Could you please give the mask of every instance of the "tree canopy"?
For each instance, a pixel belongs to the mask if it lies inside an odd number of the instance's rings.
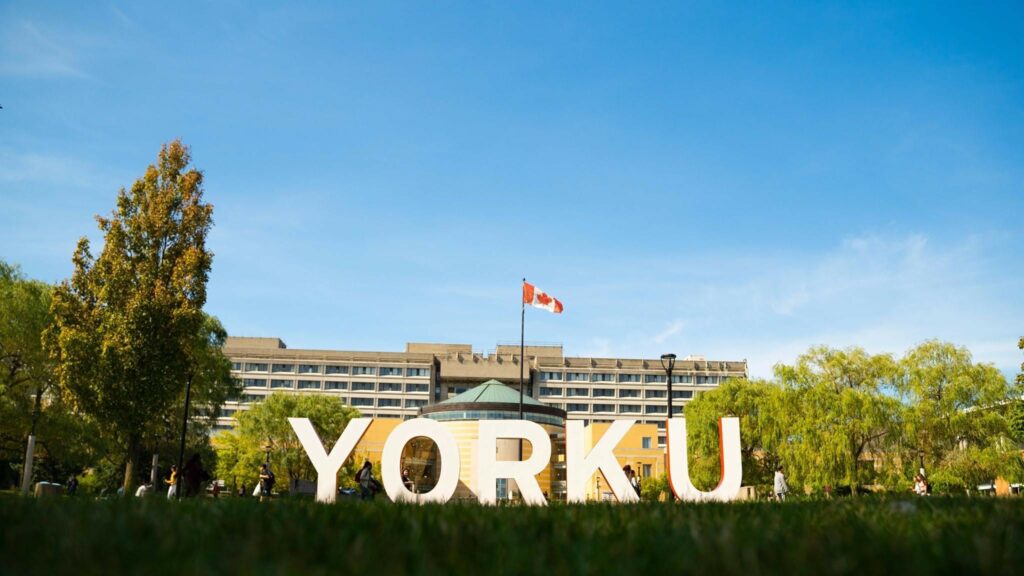
[[[233,479],[240,485],[252,487],[256,481],[258,465],[268,458],[278,477],[292,480],[317,478],[314,469],[287,419],[291,417],[308,417],[328,452],[351,419],[359,417],[358,410],[346,405],[338,398],[332,396],[285,393],[276,393],[269,396],[264,401],[236,414],[237,425],[235,429],[218,435],[214,441],[218,457],[217,475],[225,479]],[[344,478],[351,478],[355,472],[351,457],[338,473]]]
[[[784,464],[791,483],[817,490],[876,486],[894,489],[906,489],[914,473],[923,466],[930,481],[942,490],[963,492],[1001,476],[1017,480],[1023,475],[1018,444],[1011,439],[1011,415],[1021,388],[1011,384],[991,365],[974,363],[967,350],[944,342],[928,341],[914,348],[897,360],[888,355],[872,355],[858,348],[842,350],[814,346],[791,365],[776,365],[774,381],[731,380],[699,396],[685,408],[694,451],[691,455],[694,483],[710,488],[718,482],[718,417],[740,416],[745,483],[768,487],[774,466]]]

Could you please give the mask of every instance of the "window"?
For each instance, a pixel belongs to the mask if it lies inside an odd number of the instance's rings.
[[[589,409],[589,405],[580,403],[569,403],[566,407],[567,412],[587,412]]]
[[[644,464],[642,465],[643,473],[643,477],[651,477],[652,473],[652,465],[650,464]]]
[[[659,436],[658,438],[658,442],[659,446],[664,446],[666,442],[666,437],[664,436]]]
[[[243,381],[243,387],[267,387],[267,379],[262,379],[245,378]]]
[[[667,397],[667,390],[644,390],[644,397],[648,399],[662,399]]]
[[[557,396],[562,395],[563,389],[559,387],[543,387],[543,386],[539,388],[539,396]]]
[[[426,405],[428,400],[422,399],[406,399],[405,402],[405,408],[418,408]]]
[[[646,405],[645,408],[645,413],[650,414],[660,414],[666,412],[666,407],[663,405]]]
[[[619,398],[640,398],[640,390],[634,389],[619,389]]]
[[[683,413],[683,409],[682,406],[673,406],[672,409],[672,414],[674,415]]]
[[[259,372],[267,372],[267,363],[246,363],[245,368],[246,371]]]
[[[684,384],[688,384],[692,383],[692,375],[673,375],[672,380],[673,383]]]
[[[615,393],[615,390],[610,388],[594,388],[593,391],[593,397],[614,397]]]
[[[225,408],[220,411],[220,416],[223,417],[233,417],[234,415],[237,411],[236,409],[229,409]]]
[[[391,367],[380,367],[380,376],[402,376],[403,368]]]
[[[697,376],[697,384],[717,384],[717,376]]]
[[[347,382],[326,381],[324,383],[324,390],[345,390],[349,387]]]
[[[350,388],[354,391],[375,391],[375,386],[373,382],[353,382]]]
[[[260,402],[265,399],[265,395],[255,394],[243,394],[241,397],[241,401],[244,403]]]
[[[593,406],[593,412],[608,412],[612,413],[616,410],[613,404],[601,404],[595,403]]]
[[[405,391],[408,393],[425,393],[429,392],[429,384],[415,384],[411,383],[405,385]]]
[[[406,375],[410,377],[426,377],[430,375],[430,370],[427,368],[408,368],[406,371]]]
[[[587,373],[575,372],[566,373],[566,381],[571,382],[585,382],[589,381],[589,377]]]
[[[628,404],[619,404],[619,413],[640,413],[641,409],[640,405]]]
[[[563,372],[540,372],[540,381],[563,381]]]
[[[276,363],[272,365],[271,371],[275,373],[282,372],[294,372],[294,364],[276,364]]]
[[[666,375],[661,375],[647,374],[644,379],[645,383],[666,383]]]
[[[384,392],[402,392],[402,384],[395,382],[382,382],[379,386],[379,391]]]
[[[351,373],[354,375],[374,375],[376,372],[375,367],[361,366],[354,366]]]
[[[567,388],[566,391],[566,396],[573,396],[584,397],[589,396],[589,390],[586,388]]]
[[[650,437],[642,437],[642,449],[651,449],[651,444],[652,438]],[[651,465],[647,465],[648,470],[650,466]]]
[[[351,400],[351,405],[354,407],[374,407],[374,398],[353,397]]]
[[[287,379],[272,379],[270,382],[270,388],[293,388],[293,380]]]
[[[591,375],[591,382],[614,382],[615,378],[614,374],[608,373],[595,373]]]
[[[348,374],[348,366],[335,366],[327,365],[325,373],[329,375]]]
[[[377,402],[378,407],[382,407],[397,408],[401,407],[401,400],[397,398],[380,398]]]
[[[298,371],[301,374],[318,374],[321,372],[321,368],[319,365],[309,364],[300,364]]]
[[[672,396],[673,399],[689,399],[693,397],[693,392],[688,390],[681,391],[673,391]]]
[[[637,383],[641,382],[641,374],[620,374],[618,382],[623,383],[631,383],[629,382]]]
[[[232,362],[232,366],[231,370],[235,371],[239,371],[242,370],[242,365],[244,365],[240,362]]]
[[[298,389],[320,389],[320,381],[306,380],[298,380]]]

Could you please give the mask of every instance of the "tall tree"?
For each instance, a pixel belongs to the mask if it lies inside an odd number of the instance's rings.
[[[786,467],[806,484],[816,487],[849,485],[855,495],[859,486],[876,480],[879,468],[893,467],[895,456],[892,450],[898,443],[900,408],[899,402],[890,394],[897,375],[897,364],[890,355],[871,355],[859,348],[840,350],[823,347],[815,347],[799,357],[793,366],[779,364],[776,368],[776,377],[791,395],[790,417],[787,431],[789,438],[782,452]]]
[[[928,341],[909,351],[902,360],[899,391],[906,406],[904,445],[908,461],[924,468],[933,482],[952,488],[971,489],[981,481],[990,481],[999,475],[1017,475],[1021,460],[1015,443],[1009,440],[1009,424],[1006,413],[1011,404],[1020,397],[1020,389],[1010,385],[1005,378],[994,366],[974,363],[968,350],[945,342]]]
[[[173,405],[193,368],[192,344],[204,321],[202,309],[206,299],[206,285],[213,255],[204,245],[212,223],[212,206],[203,201],[202,174],[191,166],[189,149],[177,140],[163,146],[157,160],[129,190],[120,189],[115,210],[109,217],[96,217],[105,242],[98,259],[93,257],[87,237],[80,239],[73,258],[74,274],[54,291],[52,309],[56,324],[47,337],[48,348],[58,364],[59,381],[80,411],[95,418],[105,432],[125,451],[124,487],[129,491],[134,481],[134,472],[146,429]]]

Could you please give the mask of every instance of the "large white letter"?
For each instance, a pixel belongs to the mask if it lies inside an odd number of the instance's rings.
[[[497,500],[496,493],[496,480],[500,478],[514,479],[525,503],[535,505],[547,505],[546,501],[535,476],[549,464],[551,452],[550,438],[545,430],[537,423],[525,420],[480,420],[479,425],[479,451],[477,462],[478,499],[483,504],[495,504]],[[507,439],[524,439],[530,442],[532,449],[531,457],[524,461],[497,461],[497,442],[498,438]]]
[[[696,489],[691,482],[688,471],[687,448],[687,438],[685,418],[672,418],[668,420],[667,427],[668,469],[669,485],[675,495],[681,500],[700,501],[729,501],[737,498],[742,482],[742,466],[739,419],[734,417],[719,419],[720,463],[720,481],[717,487],[709,492],[703,492]]]
[[[318,474],[316,500],[322,502],[331,503],[335,501],[337,489],[337,472],[371,424],[373,418],[358,418],[350,420],[328,456],[325,451],[322,443],[308,418],[288,418],[290,423]]]
[[[425,418],[417,418],[400,423],[391,433],[387,439],[383,449],[381,465],[384,487],[389,497],[394,501],[417,501],[443,503],[448,501],[455,492],[458,486],[460,466],[460,456],[455,437],[439,422]],[[409,441],[417,437],[425,437],[431,439],[438,448],[441,469],[437,484],[427,493],[417,495],[409,491],[403,484],[401,474],[401,455],[404,448]]]
[[[634,424],[636,420],[617,420],[612,423],[599,441],[585,457],[584,452],[584,423],[579,420],[568,420],[566,424],[567,499],[570,502],[584,502],[587,483],[592,475],[598,471],[603,472],[618,502],[634,502],[640,500],[612,452]]]

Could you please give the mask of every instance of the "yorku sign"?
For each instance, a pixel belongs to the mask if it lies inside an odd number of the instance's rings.
[[[460,453],[454,435],[440,422],[425,418],[417,418],[400,423],[386,439],[382,453],[381,470],[384,489],[392,501],[445,503],[452,497],[459,483]],[[551,443],[547,432],[537,423],[526,420],[480,420],[475,469],[479,501],[485,505],[497,503],[496,479],[515,480],[524,503],[545,506],[547,501],[536,478],[550,463]],[[686,425],[684,417],[667,420],[667,459],[669,487],[678,499],[690,501],[730,501],[738,496],[742,477],[739,420],[731,417],[719,420],[721,479],[717,487],[707,492],[698,490],[690,481],[687,458]],[[587,481],[598,471],[602,472],[618,502],[634,502],[639,499],[612,452],[636,420],[619,420],[612,423],[600,440],[589,452],[585,452],[583,421],[566,422],[566,446],[567,498],[568,502],[584,502]],[[352,419],[328,454],[308,418],[288,418],[317,473],[317,501],[334,502],[337,491],[337,472],[370,426],[372,418]],[[420,436],[434,441],[440,456],[439,479],[431,491],[416,495],[406,488],[401,479],[401,454],[407,443]],[[524,460],[509,461],[497,459],[498,439],[523,440],[532,444],[532,454]]]

